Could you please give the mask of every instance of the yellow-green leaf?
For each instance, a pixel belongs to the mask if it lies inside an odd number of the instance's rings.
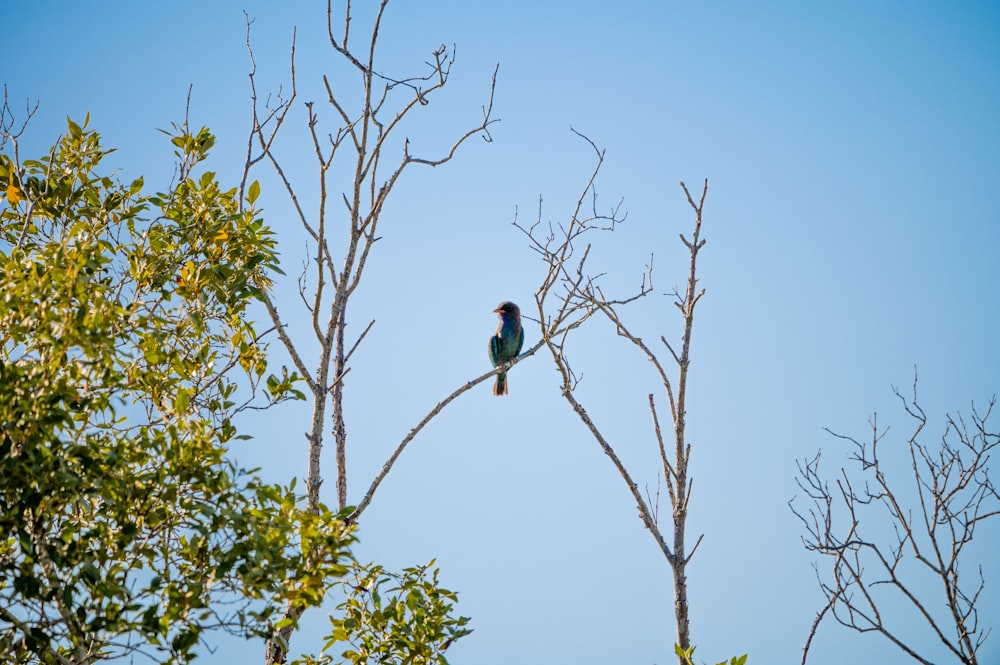
[[[6,196],[8,200],[11,205],[16,205],[20,201],[21,197],[21,193],[17,186],[13,183],[10,183],[6,190]]]

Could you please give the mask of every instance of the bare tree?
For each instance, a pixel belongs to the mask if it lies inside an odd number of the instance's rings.
[[[590,274],[587,262],[592,245],[583,238],[600,231],[609,231],[624,220],[620,201],[606,212],[599,212],[595,182],[606,155],[590,139],[575,131],[595,150],[596,164],[581,193],[568,222],[555,226],[542,224],[541,201],[537,220],[529,226],[514,223],[525,233],[533,250],[541,256],[547,268],[535,298],[542,341],[551,355],[562,382],[562,394],[617,470],[636,502],[642,524],[649,531],[673,572],[675,596],[676,644],[686,651],[691,646],[686,568],[702,539],[700,535],[689,553],[686,542],[687,515],[692,486],[688,471],[692,445],[685,439],[687,386],[695,307],[705,291],[698,288],[697,257],[705,242],[701,237],[701,224],[708,184],[706,179],[700,197],[696,200],[682,181],[682,188],[696,217],[690,240],[681,233],[680,238],[689,252],[689,268],[685,291],[672,292],[683,323],[680,345],[671,344],[664,335],[659,338],[676,367],[676,374],[669,372],[653,349],[629,329],[619,313],[625,305],[652,293],[652,258],[644,273],[638,291],[619,299],[606,297],[599,283],[601,274]],[[643,492],[617,453],[610,436],[594,421],[576,395],[579,379],[568,359],[567,348],[574,331],[595,314],[605,319],[652,364],[670,407],[673,435],[671,444],[663,435],[654,394],[647,395],[653,434],[659,452],[672,515],[672,533],[661,528],[659,520],[659,491],[655,498]]]
[[[290,92],[260,99],[255,81],[256,65],[250,39],[251,19],[247,19],[247,45],[252,66],[250,77],[252,116],[241,192],[256,197],[256,186],[250,176],[259,164],[269,165],[284,189],[309,242],[309,260],[298,282],[298,293],[312,325],[305,335],[291,329],[274,296],[265,293],[265,304],[275,330],[295,369],[290,380],[303,379],[312,405],[312,417],[308,427],[307,500],[310,510],[318,509],[323,481],[321,455],[327,429],[332,430],[335,458],[337,508],[342,511],[348,508],[347,457],[348,433],[344,417],[344,377],[350,370],[350,359],[374,324],[374,320],[352,336],[347,329],[346,310],[364,275],[367,260],[382,230],[380,219],[387,199],[405,171],[414,165],[438,166],[450,161],[462,144],[476,135],[490,142],[496,70],[480,120],[456,136],[451,145],[435,156],[418,156],[411,151],[409,138],[401,135],[404,119],[427,108],[431,97],[448,83],[455,51],[442,45],[433,51],[424,74],[391,77],[377,66],[379,29],[389,0],[383,0],[374,8],[371,25],[358,44],[351,1],[335,12],[333,0],[327,0],[327,37],[332,51],[353,75],[353,88],[340,78],[335,87],[327,75],[323,75],[324,100],[336,122],[323,131],[314,102],[305,102],[305,128],[311,142],[319,184],[318,198],[309,205],[299,193],[302,184],[291,181],[276,146],[298,101],[294,34],[291,49]],[[429,412],[400,443],[346,521],[355,524],[403,449],[430,420],[458,395],[494,374],[495,370],[463,385]],[[303,609],[289,605],[284,620],[268,642],[266,663],[285,662],[290,635]],[[314,357],[307,357],[306,348],[319,348]],[[346,166],[346,181],[335,178]]]
[[[981,564],[968,580],[968,550],[978,529],[1000,514],[1000,495],[989,474],[989,455],[1000,447],[1000,434],[989,429],[987,421],[997,400],[994,396],[983,414],[972,405],[971,423],[961,416],[947,416],[945,429],[937,445],[918,441],[928,421],[917,401],[916,374],[910,399],[892,388],[915,425],[904,447],[893,447],[885,438],[889,428],[880,429],[875,414],[869,421],[872,436],[866,441],[829,432],[851,444],[850,461],[856,463],[854,473],[843,467],[832,481],[819,474],[820,454],[799,463],[798,483],[809,501],[804,509],[789,504],[805,526],[804,547],[829,561],[826,576],[816,569],[819,585],[827,600],[813,624],[803,650],[801,663],[805,664],[812,640],[824,616],[831,616],[842,625],[862,633],[881,634],[916,661],[931,665],[931,644],[940,643],[961,664],[976,665],[978,652],[991,630],[980,626],[977,604],[986,585]],[[929,642],[912,637],[914,622],[922,623]],[[907,465],[909,474],[896,475]]]

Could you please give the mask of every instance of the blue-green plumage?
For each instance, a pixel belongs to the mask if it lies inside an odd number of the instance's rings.
[[[500,367],[504,370],[507,363],[519,355],[523,346],[524,338],[524,332],[520,318],[520,311],[517,305],[506,300],[493,311],[501,318],[496,332],[489,340],[489,356],[494,367]],[[507,394],[506,372],[501,370],[496,376],[493,394],[498,396]]]

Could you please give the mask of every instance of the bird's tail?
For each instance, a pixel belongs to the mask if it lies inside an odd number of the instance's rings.
[[[493,393],[496,396],[506,395],[507,393],[506,372],[497,373]]]

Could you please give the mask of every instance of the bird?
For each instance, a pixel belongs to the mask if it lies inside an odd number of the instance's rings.
[[[507,395],[506,370],[506,364],[519,355],[524,342],[524,331],[521,323],[519,307],[515,303],[508,301],[503,301],[493,312],[499,315],[500,321],[496,333],[489,339],[489,356],[494,367],[501,366],[501,371],[497,374],[493,392],[495,396]]]

